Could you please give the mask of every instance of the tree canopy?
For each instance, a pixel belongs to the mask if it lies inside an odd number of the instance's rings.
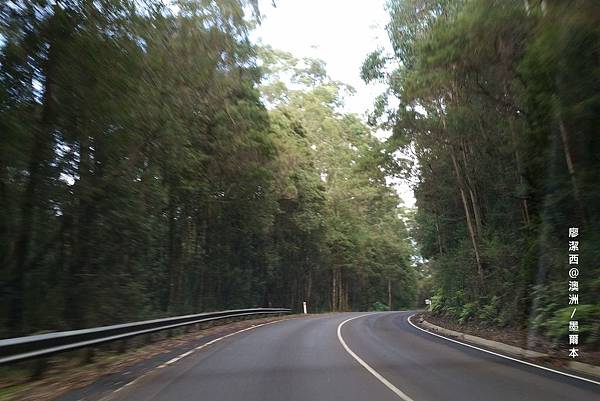
[[[3,3],[0,10],[0,305],[0,336],[13,336],[45,330],[69,329],[192,312],[252,306],[287,306],[298,309],[305,300],[312,311],[365,309],[384,304],[398,307],[410,305],[416,294],[412,253],[397,194],[386,184],[383,166],[387,156],[370,128],[355,115],[342,113],[339,108],[351,88],[329,78],[322,60],[298,59],[287,53],[254,45],[247,36],[260,17],[254,1],[235,0],[217,1],[140,2],[131,0],[69,1],[34,0]]]
[[[388,154],[399,149],[414,153],[415,167],[401,170],[400,175],[415,180],[416,226],[413,232],[425,261],[425,270],[432,274],[422,296],[433,295],[433,311],[465,321],[474,319],[487,324],[522,327],[557,340],[568,334],[569,296],[569,253],[573,254],[567,229],[578,226],[580,271],[578,318],[587,320],[585,342],[600,345],[600,325],[597,320],[600,289],[598,230],[593,229],[600,219],[598,177],[600,167],[598,133],[600,113],[599,3],[592,1],[389,0],[387,6],[391,19],[387,28],[393,52],[375,51],[364,60],[362,79],[384,81],[387,88],[370,121],[393,129],[393,136],[387,143]],[[385,100],[392,97],[400,101],[397,109]]]

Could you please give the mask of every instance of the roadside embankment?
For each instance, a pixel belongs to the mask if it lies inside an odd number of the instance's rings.
[[[460,325],[432,315],[428,313],[421,313],[414,316],[411,321],[423,329],[440,335],[519,359],[553,368],[560,368],[595,377],[600,378],[600,366],[595,363],[586,363],[570,360],[565,357],[557,355],[556,349],[552,349],[545,343],[538,341],[532,342],[537,345],[535,349],[528,349],[520,345],[524,342],[528,334],[513,329],[504,331],[502,329],[473,327],[468,325]],[[598,356],[593,352],[586,360],[593,360]]]

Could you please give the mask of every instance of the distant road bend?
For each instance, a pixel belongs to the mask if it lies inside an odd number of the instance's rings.
[[[323,401],[327,400],[358,401],[573,401],[600,401],[600,385],[593,381],[586,381],[530,366],[457,344],[421,331],[407,321],[412,312],[385,312],[381,313],[354,313],[332,314],[311,318],[290,319],[244,331],[185,355],[169,364],[156,369],[105,397],[105,401],[287,401]]]

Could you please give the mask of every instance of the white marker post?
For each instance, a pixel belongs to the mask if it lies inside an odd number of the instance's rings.
[[[431,311],[431,301],[430,299],[426,299],[425,302],[426,305],[428,305],[428,310]]]
[[[305,302],[303,302],[303,310],[304,314],[307,314],[307,303]]]

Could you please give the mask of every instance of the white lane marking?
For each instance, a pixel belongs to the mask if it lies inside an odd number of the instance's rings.
[[[212,340],[180,355],[158,366],[157,369],[161,369],[170,365],[190,355],[196,351],[200,350],[217,342],[237,334],[250,330],[263,326],[275,323],[282,321],[287,319],[279,320],[251,326],[223,336]]]
[[[410,397],[403,392],[391,383],[363,360],[350,349],[344,340],[341,334],[341,330],[344,325],[348,322],[361,317],[368,316],[369,314],[354,317],[347,319],[338,325],[337,330],[337,335],[340,342],[348,354],[351,356],[370,373],[401,399],[405,401],[413,401]]]
[[[290,319],[282,319],[248,327],[212,340],[180,355],[161,365],[145,373],[133,380],[118,388],[114,390],[110,393],[100,399],[100,401],[107,401],[114,395],[125,388],[132,385],[137,382],[146,377],[155,370],[164,368],[193,353],[194,351],[202,349],[208,346],[226,338],[240,333],[246,331],[257,328],[263,326],[280,322],[288,320],[295,319],[294,317]]]
[[[548,371],[569,377],[581,380],[598,385],[600,385],[600,382],[585,378],[553,369],[538,365],[491,351],[468,344],[437,334],[421,328],[416,325],[412,323],[411,318],[416,315],[412,315],[406,320],[414,327],[424,332],[434,336],[439,337],[452,342],[471,348],[490,354],[527,365]]]
[[[194,351],[195,350],[190,350],[166,362],[165,364],[161,365],[161,366],[165,365],[169,365],[176,362],[181,359],[193,353]]]

